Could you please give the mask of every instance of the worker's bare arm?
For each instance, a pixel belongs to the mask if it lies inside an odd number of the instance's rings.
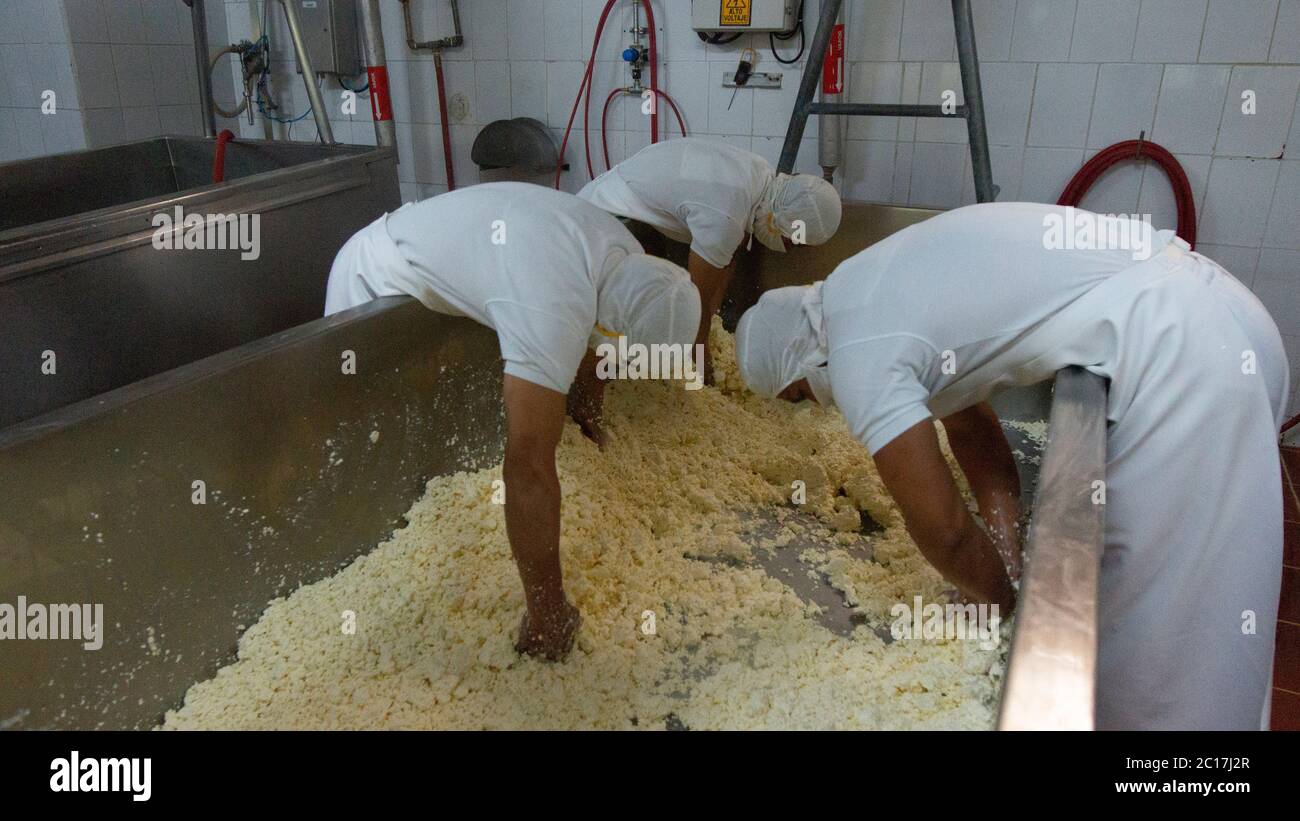
[[[1014,605],[1014,592],[998,550],[967,508],[941,450],[933,423],[928,420],[911,427],[876,453],[875,462],[881,478],[902,512],[908,531],[927,560],[964,595],[977,602],[996,603],[1008,613]]]
[[[692,250],[688,258],[687,270],[700,295],[701,301],[701,320],[695,343],[705,345],[705,378],[708,383],[712,384],[712,374],[711,359],[707,347],[712,318],[720,309],[735,271],[735,258],[724,268],[715,268]]]
[[[567,403],[567,413],[576,422],[587,437],[603,448],[606,440],[601,425],[603,414],[604,382],[599,378],[597,369],[600,359],[590,348],[582,360],[569,393]]]
[[[1018,577],[1021,569],[1018,523],[1020,515],[1020,483],[1015,461],[996,413],[988,403],[981,403],[942,419],[950,447],[969,483],[983,519],[1013,578]]]
[[[507,439],[503,470],[506,492],[505,512],[508,536],[522,582],[527,609],[516,649],[555,660],[566,655],[577,629],[578,613],[565,598],[559,554],[561,492],[555,465],[555,452],[564,425],[565,395],[507,374],[504,381]]]

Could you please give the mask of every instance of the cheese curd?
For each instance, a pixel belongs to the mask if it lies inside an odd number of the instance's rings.
[[[584,616],[574,649],[563,663],[546,663],[517,655],[512,647],[524,603],[507,541],[503,506],[491,502],[496,469],[436,477],[407,514],[408,525],[337,574],[274,601],[240,640],[237,660],[190,689],[181,708],[166,713],[165,728],[786,728],[992,728],[1007,641],[990,650],[973,641],[883,641],[875,630],[890,623],[889,607],[917,596],[939,602],[949,588],[912,544],[866,453],[834,411],[758,399],[737,382],[733,340],[716,320],[711,341],[719,388],[688,392],[673,383],[623,382],[610,385],[606,406],[609,447],[602,454],[569,423],[556,456],[563,493],[561,549],[568,595]],[[756,550],[793,550],[811,573],[840,590],[863,621],[850,635],[836,634],[817,621],[818,609],[752,561]],[[826,525],[807,529],[788,516],[796,480],[806,487],[804,510]],[[780,522],[778,538],[747,539],[755,512]],[[851,533],[860,509],[884,529]],[[345,630],[345,610],[355,614],[354,630]]]

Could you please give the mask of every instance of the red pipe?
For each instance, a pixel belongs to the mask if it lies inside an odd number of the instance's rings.
[[[1131,140],[1117,143],[1099,152],[1080,169],[1065,188],[1057,204],[1077,207],[1089,189],[1111,168],[1120,162],[1148,158],[1153,159],[1162,168],[1173,187],[1178,216],[1176,233],[1194,249],[1196,245],[1196,216],[1194,196],[1185,172],[1180,164],[1168,150],[1157,144],[1144,140]]]
[[[450,191],[456,190],[448,112],[446,101],[446,94],[441,54],[435,50],[434,57],[434,63],[438,96],[444,154],[444,160],[448,189]]]
[[[560,189],[565,154],[574,121],[578,110],[584,98],[584,93],[592,77],[600,34],[603,30],[609,14],[616,0],[609,0],[602,13],[598,23],[596,38],[593,43],[591,55],[583,75],[565,131],[557,161],[555,184],[556,190]]]
[[[224,181],[224,169],[226,150],[226,145],[236,137],[230,129],[224,129],[217,137],[215,145],[212,183],[220,183]]]

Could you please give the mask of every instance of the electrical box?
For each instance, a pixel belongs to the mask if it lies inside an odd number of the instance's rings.
[[[692,28],[699,32],[786,32],[796,28],[799,0],[692,0]]]
[[[314,70],[321,74],[333,74],[347,77],[359,75],[362,71],[358,34],[358,9],[356,0],[288,0],[296,4],[305,46]]]

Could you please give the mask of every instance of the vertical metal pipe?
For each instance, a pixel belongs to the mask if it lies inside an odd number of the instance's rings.
[[[336,144],[320,90],[316,83],[317,76],[311,63],[302,33],[301,26],[293,0],[280,0],[285,13],[300,68],[302,72],[318,133],[322,142],[326,144]]]
[[[362,4],[363,45],[370,90],[372,109],[377,145],[396,148],[395,123],[392,113],[386,62],[386,54],[382,32],[379,0],[365,0]]]
[[[998,194],[992,179],[985,115],[982,98],[982,90],[970,0],[952,0],[959,63],[962,81],[976,198],[979,203],[993,202]]]
[[[205,0],[185,0],[190,8],[193,33],[195,57],[198,76],[199,98],[205,137],[216,137],[215,113],[213,105],[210,65],[210,57],[206,19]]]
[[[462,29],[458,4],[458,0],[449,0],[453,19],[453,32],[455,37],[462,37]]]
[[[410,0],[401,0],[407,47],[413,51],[429,50],[433,55],[439,107],[447,182],[449,190],[455,190],[455,180],[449,117],[447,112],[445,83],[443,72],[442,52],[446,48],[463,46],[464,40],[460,26],[459,10],[456,0],[451,0],[453,16],[453,35],[435,40],[420,42],[415,39],[410,7]]]
[[[845,118],[836,114],[819,114],[819,143],[818,147],[819,164],[823,169],[824,178],[832,182],[835,169],[842,163],[843,145],[843,131],[845,124]],[[836,103],[841,102],[842,94],[827,94],[824,85],[821,97],[821,102]],[[842,83],[846,88],[848,78],[843,75],[847,72],[848,63],[846,54],[840,77]],[[843,23],[844,16],[842,8],[836,19],[837,26]]]
[[[834,25],[842,4],[842,0],[822,0],[819,21],[804,70],[797,98],[785,139],[777,170],[782,173],[792,173],[806,125],[808,108],[817,92],[817,87],[820,80],[827,48]]]

